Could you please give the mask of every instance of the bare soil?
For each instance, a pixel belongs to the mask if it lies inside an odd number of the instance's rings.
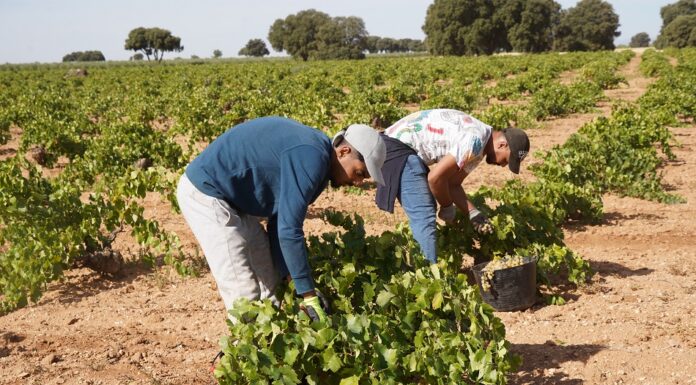
[[[678,160],[664,165],[665,181],[670,190],[687,198],[686,204],[668,205],[611,195],[605,196],[605,221],[599,226],[570,226],[564,229],[568,245],[590,262],[596,274],[587,286],[565,292],[566,306],[537,305],[523,312],[497,313],[505,323],[512,350],[525,360],[518,372],[510,374],[510,384],[696,384],[696,248],[694,241],[696,222],[696,127],[672,129],[682,146],[674,150]],[[71,269],[62,281],[53,283],[39,302],[0,318],[0,384],[208,384],[213,382],[208,363],[218,351],[217,340],[226,333],[225,312],[212,278],[206,271],[200,278],[181,278],[166,268],[151,269],[132,262],[120,276],[110,279],[85,268]],[[576,115],[543,123],[541,128],[529,130],[533,150],[543,150],[564,142],[570,134],[598,115],[609,113],[610,104],[619,99],[635,100],[650,82],[637,73],[638,56],[622,69],[629,83],[606,93],[611,100],[593,114]],[[379,211],[373,206],[374,191],[368,190],[361,195],[327,190],[311,208],[305,230],[313,234],[328,228],[316,215],[323,207],[359,212],[365,217],[371,234],[389,229],[406,218],[399,208],[394,216]],[[191,252],[197,247],[182,218],[172,212],[162,198],[152,193],[145,201],[148,215],[160,219],[166,229],[176,231]],[[482,184],[500,186],[514,175],[498,167],[483,165],[465,181],[465,190],[474,191]],[[138,251],[125,236],[114,246],[127,256]],[[537,160],[533,156],[524,165],[520,179],[532,179],[526,167]],[[13,151],[3,146],[2,155],[11,155]]]

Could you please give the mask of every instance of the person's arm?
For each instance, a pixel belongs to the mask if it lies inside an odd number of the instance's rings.
[[[453,155],[445,155],[430,171],[428,174],[428,183],[431,191],[434,197],[440,206],[446,207],[452,205],[454,202],[451,192],[451,180],[457,177],[460,170]]]
[[[471,209],[475,208],[469,201],[461,185],[467,174],[465,170],[459,168],[453,155],[445,155],[428,174],[428,182],[432,193],[439,204],[444,207],[454,204],[463,212],[467,212]]]
[[[469,200],[462,186],[462,182],[468,174],[464,166],[468,160],[475,159],[476,154],[480,155],[481,150],[480,139],[467,137],[457,141],[458,145],[451,149],[450,154],[444,156],[440,161],[434,171],[438,171],[433,176],[433,181],[431,189],[441,206],[438,216],[449,224],[454,221],[456,214],[455,206],[467,214],[476,231],[480,233],[493,231],[490,222]],[[440,198],[436,194],[432,187],[436,188]],[[445,180],[447,184],[445,193]]]
[[[441,212],[439,216],[447,222],[454,220],[455,211],[453,205],[460,209],[463,213],[469,213],[476,208],[469,200],[462,186],[463,181],[468,174],[464,169],[460,169],[457,164],[453,155],[445,155],[431,171],[428,176],[428,181],[432,192],[441,207]]]
[[[463,170],[461,170],[457,177],[452,179],[449,186],[450,191],[450,195],[452,198],[454,203],[462,212],[467,213],[476,208],[468,199],[467,195],[462,186],[463,179],[467,176],[466,172]]]
[[[275,269],[279,273],[281,277],[289,277],[289,271],[284,259],[278,236],[277,216],[273,216],[268,219],[267,230],[268,235],[269,239],[270,249]]]
[[[280,181],[281,185],[278,199],[277,234],[279,251],[290,275],[295,284],[296,292],[301,295],[313,293],[314,284],[307,256],[303,225],[308,206],[317,192],[323,185],[328,171],[330,159],[329,155],[312,146],[307,145],[297,147],[285,152],[281,161]]]
[[[450,195],[455,205],[468,216],[475,230],[480,233],[491,233],[493,230],[491,223],[488,218],[477,209],[468,198],[462,186],[463,181],[466,177],[468,175],[466,171],[462,169],[457,172],[449,181]]]

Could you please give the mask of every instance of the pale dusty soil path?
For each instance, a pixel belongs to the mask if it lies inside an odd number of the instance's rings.
[[[566,293],[567,306],[536,306],[524,312],[496,313],[504,321],[513,350],[525,359],[520,371],[509,376],[511,384],[696,384],[696,247],[693,240],[696,233],[696,127],[673,129],[683,147],[675,149],[678,160],[665,166],[665,181],[689,203],[673,206],[614,196],[605,196],[605,222],[600,226],[566,228],[565,232],[569,246],[589,260],[597,273],[589,286]],[[69,270],[64,281],[53,283],[40,302],[0,318],[0,384],[209,384],[208,362],[217,351],[217,339],[226,333],[223,307],[209,272],[198,278],[180,278],[163,268],[153,270],[131,265],[120,278],[106,279],[87,269]],[[325,192],[312,208],[305,229],[314,234],[328,227],[314,216],[320,209],[330,207],[358,212],[367,219],[369,232],[385,231],[406,218],[399,208],[393,216],[374,209],[374,191],[361,196],[336,192]],[[570,134],[599,114],[607,114],[612,102],[606,102],[596,113],[577,115],[544,123],[541,128],[529,130],[533,148],[540,151],[564,142]],[[159,219],[167,229],[177,231],[188,250],[195,250],[195,243],[182,219],[169,211],[169,206],[154,193],[146,199],[147,214]],[[650,82],[637,74],[638,57],[622,69],[630,85],[606,93],[611,98],[635,100]],[[465,190],[474,191],[482,184],[500,186],[513,175],[497,167],[483,165],[465,181]],[[134,246],[123,236],[116,246],[125,253]],[[532,179],[524,168],[520,178]],[[537,159],[531,157],[525,167]]]
[[[523,355],[525,362],[520,373],[511,377],[512,384],[683,384],[696,383],[696,288],[695,273],[696,267],[694,239],[696,232],[696,184],[690,176],[696,174],[696,136],[695,127],[673,129],[685,146],[676,150],[678,161],[665,167],[665,181],[675,187],[674,191],[688,199],[688,204],[666,205],[629,198],[605,196],[605,223],[599,226],[566,229],[567,244],[586,258],[597,273],[589,286],[568,294],[569,305],[540,307],[519,313],[499,313],[508,329],[508,338],[514,345],[513,350]]]

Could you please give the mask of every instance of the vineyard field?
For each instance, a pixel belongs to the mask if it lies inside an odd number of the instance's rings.
[[[626,51],[607,53],[522,55],[475,58],[371,58],[361,62],[303,63],[279,60],[237,63],[88,66],[86,77],[69,76],[67,66],[0,66],[0,206],[0,273],[0,384],[209,384],[215,381],[208,364],[220,349],[219,341],[235,331],[225,324],[224,308],[195,240],[175,206],[172,187],[189,159],[230,125],[264,114],[286,115],[331,133],[356,121],[380,128],[419,108],[458,108],[499,126],[512,124],[527,129],[533,150],[518,176],[484,163],[464,181],[464,190],[483,206],[499,230],[488,238],[474,237],[465,221],[452,228],[441,227],[442,272],[416,272],[418,253],[401,244],[411,238],[400,226],[407,219],[400,207],[393,216],[376,209],[371,188],[327,189],[311,207],[305,225],[311,251],[326,254],[313,260],[321,269],[320,281],[343,305],[333,327],[357,315],[387,324],[402,315],[395,301],[385,303],[377,295],[442,276],[444,298],[467,298],[475,313],[463,311],[485,339],[499,344],[477,370],[472,358],[460,359],[463,383],[517,384],[696,384],[696,246],[692,240],[696,230],[696,97],[688,89],[696,84],[696,50]],[[447,290],[469,293],[470,286],[459,280],[482,254],[503,255],[510,252],[540,255],[540,301],[522,312],[492,312],[474,292],[458,297]],[[397,267],[375,264],[380,279],[372,282],[355,262],[355,282],[374,284],[374,300],[365,294],[356,299],[329,269],[326,257],[344,252],[363,262],[376,252],[380,261],[397,261]],[[351,375],[362,384],[400,376],[410,365],[397,363],[412,351],[396,343],[385,351],[405,354],[384,368]],[[115,250],[126,259],[120,272],[106,276],[84,266],[86,256],[101,250]],[[343,227],[369,238],[353,247],[331,237]],[[424,371],[414,370],[409,376],[416,383],[437,383]],[[324,369],[331,384],[349,373]],[[345,218],[335,212],[360,215],[356,223],[345,225]],[[232,383],[233,374],[215,371],[222,383]],[[37,146],[46,151],[42,166],[36,165]],[[315,359],[321,362],[327,351],[317,347]],[[300,322],[275,315],[272,322]],[[342,341],[344,348],[356,347],[356,341]],[[153,167],[137,166],[145,157]],[[431,311],[447,312],[433,303]],[[383,239],[396,243],[382,248]]]

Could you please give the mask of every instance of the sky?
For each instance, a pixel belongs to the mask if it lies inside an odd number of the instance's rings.
[[[324,12],[332,16],[357,16],[363,18],[369,34],[387,37],[425,39],[422,29],[427,9],[433,0],[260,0],[250,1],[228,0],[5,0],[0,0],[0,63],[60,62],[63,56],[74,51],[100,50],[108,60],[127,60],[134,52],[123,49],[129,31],[137,27],[158,27],[170,30],[173,35],[180,37],[184,51],[165,53],[164,59],[177,57],[188,58],[192,56],[211,57],[214,50],[220,49],[225,57],[236,57],[239,50],[252,38],[260,38],[266,41],[269,28],[275,20],[311,8]],[[621,35],[615,40],[615,44],[627,44],[635,33],[647,32],[653,41],[661,28],[660,8],[678,0],[609,0],[619,17]],[[565,9],[575,5],[578,0],[555,0]]]

